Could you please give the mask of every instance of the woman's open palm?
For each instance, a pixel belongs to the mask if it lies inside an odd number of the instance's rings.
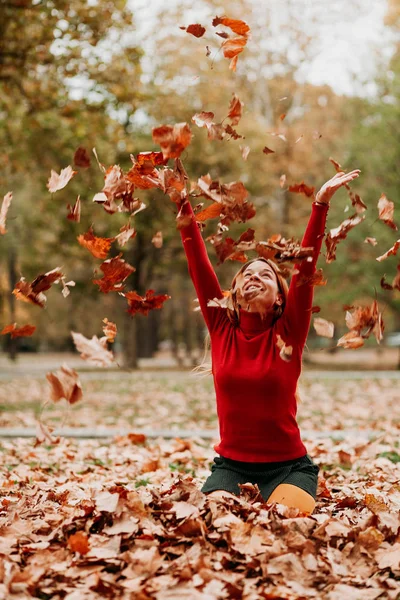
[[[347,173],[339,172],[324,184],[319,191],[316,196],[316,201],[324,203],[328,203],[336,191],[342,186],[347,184],[359,176],[360,172],[359,168]]]

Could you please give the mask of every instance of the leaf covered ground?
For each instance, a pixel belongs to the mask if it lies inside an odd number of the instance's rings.
[[[170,374],[136,373],[82,378],[83,400],[71,407],[61,403],[45,405],[50,387],[44,378],[11,380],[1,385],[2,427],[34,426],[38,414],[47,425],[119,427],[133,431],[105,441],[61,439],[56,443],[35,444],[35,439],[2,440],[0,450],[0,597],[80,600],[96,598],[216,600],[220,598],[255,599],[345,598],[351,600],[400,597],[400,456],[398,434],[399,414],[397,380],[373,379],[337,381],[303,377],[299,420],[303,430],[326,431],[325,439],[304,439],[309,453],[320,467],[317,507],[310,517],[294,509],[264,503],[253,485],[244,486],[240,499],[209,499],[200,492],[214,455],[211,441],[195,437],[195,429],[215,430],[216,422],[212,380],[187,373]],[[156,430],[175,428],[194,429],[193,439],[149,439],[136,431],[144,426]],[[331,439],[332,430],[376,430],[376,436],[369,440],[346,436],[344,440]]]
[[[209,499],[198,490],[207,475],[214,451],[202,440],[148,440],[133,434],[116,438],[109,442],[61,440],[59,444],[33,446],[32,440],[3,441],[1,448],[0,551],[0,596],[10,598],[44,598],[76,600],[96,598],[156,599],[173,598],[208,600],[223,598],[253,599],[262,598],[305,598],[350,599],[398,598],[400,591],[400,542],[399,538],[400,474],[397,436],[387,434],[374,441],[363,443],[324,441],[308,444],[309,452],[321,467],[317,507],[312,516],[301,515],[297,510],[263,503],[254,487],[246,484],[240,499]]]

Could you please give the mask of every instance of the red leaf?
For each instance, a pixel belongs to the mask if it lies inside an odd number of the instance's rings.
[[[296,184],[289,186],[289,190],[290,192],[299,193],[306,195],[307,197],[311,197],[314,195],[315,187],[308,186],[303,182],[299,183],[301,184]]]
[[[164,159],[178,158],[191,141],[192,135],[189,125],[186,123],[179,123],[173,126],[169,125],[162,125],[153,129],[152,132],[153,142],[160,144]]]
[[[191,24],[186,28],[186,32],[191,34],[198,38],[202,37],[204,34],[206,30],[201,24]]]
[[[58,283],[63,276],[63,274],[59,268],[57,268],[43,275],[40,275],[31,283],[26,282],[22,276],[12,293],[17,297],[17,299],[44,307],[46,303],[47,299],[43,292],[49,289],[53,283]]]
[[[266,146],[263,149],[263,153],[268,154],[266,155],[273,153],[274,153],[276,152],[270,149]]]
[[[88,168],[91,164],[90,156],[86,149],[82,147],[77,147],[79,148],[75,151],[74,158],[74,164],[78,167]]]
[[[24,337],[32,336],[37,327],[28,324],[19,328],[16,327],[16,323],[14,323],[4,327],[0,334],[0,335],[4,335],[9,333],[11,334],[11,338]]]
[[[166,300],[170,299],[170,295],[164,294],[154,296],[154,290],[147,290],[145,296],[141,297],[136,291],[127,292],[123,294],[126,298],[128,302],[129,308],[127,312],[132,315],[139,313],[144,315],[148,315],[149,311],[155,309],[162,309],[163,304]]]
[[[232,126],[236,126],[239,122],[241,118],[242,114],[243,103],[240,101],[239,97],[235,94],[233,94],[233,98],[232,98],[230,103],[228,117],[231,121]]]
[[[73,207],[69,204],[68,203],[67,208],[69,212],[67,216],[67,219],[80,223],[81,209],[81,205],[80,196],[78,195],[77,199]]]
[[[380,256],[375,259],[380,262],[392,255],[396,255],[400,247],[400,239],[394,243],[394,244],[387,252]]]
[[[93,283],[99,286],[101,292],[106,293],[114,291],[122,291],[123,287],[122,283],[126,280],[129,275],[135,271],[134,267],[127,263],[122,259],[121,258],[121,253],[119,256],[107,260],[100,265],[100,269],[104,272],[104,278],[93,280]]]
[[[67,402],[72,405],[79,401],[82,397],[82,391],[81,384],[79,380],[78,373],[73,369],[64,364],[58,372],[54,373],[47,373],[46,377],[51,387],[51,398],[54,402],[58,402],[61,399],[66,399]]]

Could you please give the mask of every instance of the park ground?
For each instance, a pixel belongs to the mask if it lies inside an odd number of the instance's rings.
[[[149,363],[139,371],[80,369],[76,358],[61,356],[21,360],[5,369],[6,359],[0,359],[0,596],[12,599],[41,598],[76,600],[98,598],[210,600],[214,599],[301,598],[352,599],[400,598],[400,458],[399,441],[400,415],[399,372],[382,370],[381,363],[373,370],[333,370],[305,366],[301,381],[298,419],[308,451],[320,468],[317,505],[311,517],[283,506],[264,503],[253,485],[245,486],[239,499],[209,500],[199,490],[209,471],[218,430],[211,377],[173,369],[165,359],[156,371]],[[45,372],[58,368],[63,361],[79,370],[84,398],[74,406],[50,402]],[[41,443],[38,419],[53,430]]]

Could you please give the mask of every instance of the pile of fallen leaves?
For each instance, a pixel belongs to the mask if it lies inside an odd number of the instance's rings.
[[[158,441],[150,444],[143,435],[133,434],[115,439],[108,445],[97,442],[60,440],[57,446],[43,445],[33,449],[29,441],[3,442],[1,447],[0,528],[0,596],[10,598],[47,598],[69,600],[95,598],[212,600],[216,599],[299,598],[354,599],[397,598],[400,591],[400,500],[398,439],[388,435],[367,443],[325,441],[308,445],[310,453],[320,468],[317,507],[311,517],[281,505],[269,505],[263,502],[256,487],[245,483],[239,498],[211,499],[198,491],[209,471],[211,451],[195,440]]]

